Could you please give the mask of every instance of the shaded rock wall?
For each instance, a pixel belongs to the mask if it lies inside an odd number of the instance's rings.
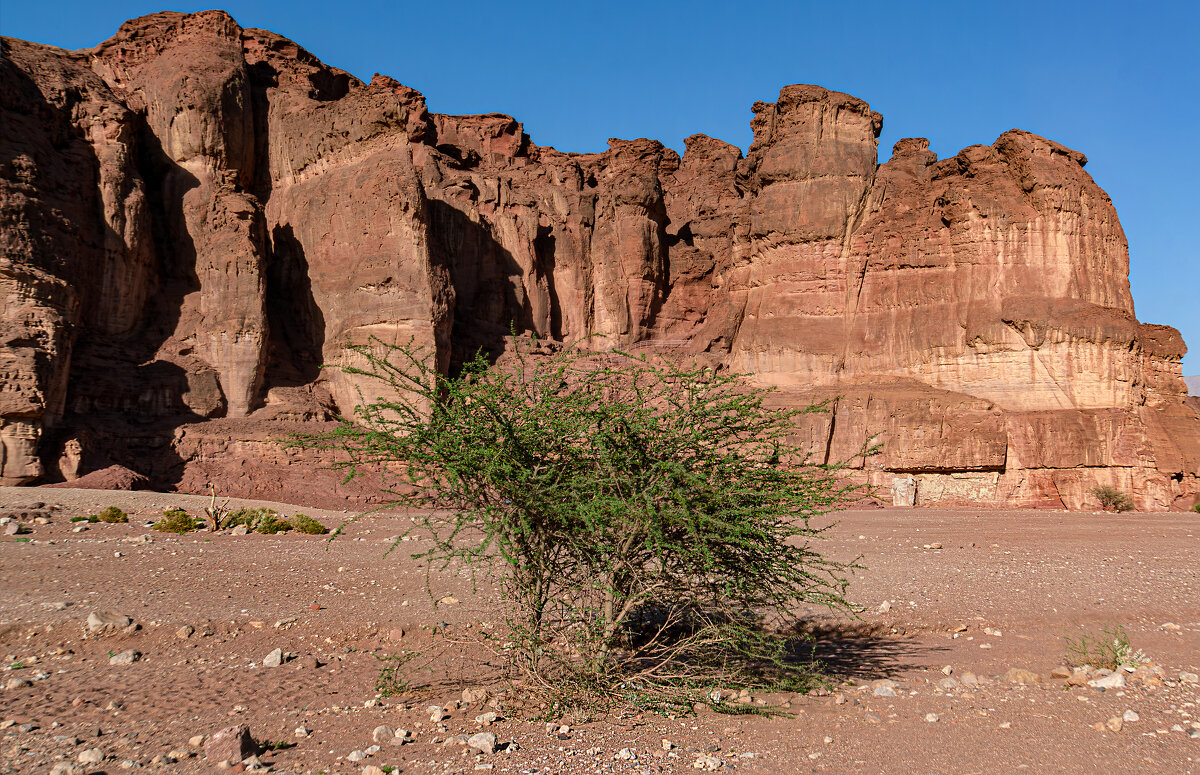
[[[1200,496],[1200,415],[1179,374],[1185,346],[1175,329],[1137,322],[1129,290],[1127,244],[1111,201],[1086,173],[1084,155],[1019,129],[939,161],[921,138],[901,140],[886,165],[876,163],[882,118],[862,100],[815,86],[784,86],[775,102],[755,103],[749,151],[700,135],[688,138],[683,156],[653,140],[611,140],[605,153],[566,153],[533,144],[518,121],[506,115],[451,116],[429,113],[422,95],[383,75],[364,84],[272,32],[241,28],[223,11],[159,14],[133,20],[95,49],[71,52],[5,38],[0,68],[0,246],[0,293],[5,309],[0,352],[0,482],[68,479],[117,463],[148,476],[156,486],[201,489],[212,479],[231,495],[293,490],[292,498],[328,497],[334,480],[305,456],[283,452],[271,438],[348,411],[379,388],[321,365],[353,364],[347,344],[416,341],[448,370],[480,349],[500,353],[512,328],[555,340],[661,351],[748,373],[787,405],[830,400],[801,431],[822,460],[850,460],[860,476],[887,489],[898,479],[915,486],[915,502],[1091,508],[1097,483],[1125,488],[1142,508],[1187,507]],[[862,442],[880,433],[882,455],[853,459]]]

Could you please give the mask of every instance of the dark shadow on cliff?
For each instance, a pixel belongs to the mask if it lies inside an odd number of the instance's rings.
[[[275,225],[272,231],[267,262],[266,305],[270,335],[266,373],[264,379],[264,392],[276,387],[291,387],[309,384],[318,378],[323,360],[323,349],[325,341],[325,322],[323,314],[313,295],[308,262],[302,245],[290,225]]]
[[[432,259],[449,269],[455,292],[455,308],[451,339],[451,372],[482,351],[492,362],[503,352],[506,338],[515,330],[520,333],[534,329],[528,298],[518,299],[516,288],[521,286],[524,272],[511,255],[494,237],[486,226],[470,219],[465,213],[444,202],[430,198],[427,202],[430,224]]]
[[[109,336],[80,325],[71,363],[66,409],[61,428],[48,436],[47,463],[53,463],[69,439],[74,437],[83,444],[79,474],[118,463],[150,478],[154,489],[172,490],[182,476],[184,462],[177,454],[172,443],[180,426],[224,413],[224,399],[213,371],[184,367],[195,362],[190,348],[182,344],[178,349],[164,348],[178,327],[187,297],[201,288],[196,269],[197,252],[184,218],[184,198],[200,181],[168,157],[141,114],[136,116],[137,155],[134,164],[144,183],[157,264],[139,324],[129,333]],[[83,293],[98,292],[98,288],[83,288]],[[194,409],[197,405],[205,406],[203,415]]]

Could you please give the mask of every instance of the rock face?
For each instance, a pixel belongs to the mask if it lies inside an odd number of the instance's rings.
[[[876,161],[882,119],[862,100],[815,86],[786,86],[774,103],[755,103],[749,152],[701,134],[688,138],[683,156],[653,140],[612,140],[604,153],[576,154],[534,145],[513,117],[432,115],[420,94],[383,75],[364,84],[271,32],[241,28],[223,11],[156,14],[127,22],[109,42],[74,52],[4,38],[0,67],[0,300],[0,484],[70,480],[121,465],[157,486],[202,491],[214,480],[222,493],[329,501],[367,496],[274,439],[348,412],[377,387],[321,365],[353,365],[348,344],[416,342],[448,369],[481,348],[499,352],[512,326],[547,339],[662,351],[748,373],[788,405],[829,399],[831,408],[802,429],[818,457],[847,460],[894,503],[1095,508],[1090,490],[1099,484],[1125,489],[1144,510],[1187,507],[1200,498],[1200,411],[1179,374],[1185,346],[1176,330],[1137,322],[1129,289],[1127,244],[1111,201],[1084,170],[1084,155],[1019,129],[939,161],[921,138],[900,140],[887,164]],[[883,454],[854,459],[864,440],[879,433]]]

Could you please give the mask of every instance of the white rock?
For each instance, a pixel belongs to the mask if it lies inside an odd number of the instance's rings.
[[[347,755],[347,760],[354,762],[360,761],[367,758],[368,754],[362,750],[355,750]]]
[[[427,709],[431,721],[437,723],[449,717],[449,714],[444,707],[435,705],[429,705]]]
[[[276,648],[263,658],[262,665],[265,667],[278,667],[284,662],[282,649]]]
[[[1126,685],[1126,680],[1123,674],[1119,672],[1089,680],[1088,685],[1093,688],[1112,689],[1124,688]]]
[[[1140,721],[1140,717],[1138,713],[1132,710],[1125,710],[1122,716],[1123,721],[1127,723],[1136,722]]]
[[[395,729],[386,725],[380,725],[375,728],[372,733],[372,739],[374,743],[381,744],[386,743],[395,738]]]
[[[499,717],[497,713],[493,711],[489,711],[480,715],[475,718],[476,723],[485,726],[489,726],[493,723],[496,722]]]
[[[1186,683],[1195,684],[1200,683],[1200,676],[1195,673],[1184,671],[1179,673],[1179,681]]]
[[[935,723],[940,720],[938,714],[934,713],[928,713],[924,716],[924,720],[929,723]]]

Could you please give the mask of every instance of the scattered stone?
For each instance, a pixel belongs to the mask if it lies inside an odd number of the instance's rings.
[[[129,626],[133,622],[130,617],[112,611],[102,610],[95,610],[88,615],[86,623],[87,628],[90,633],[100,634],[123,629]]]
[[[384,744],[395,738],[395,729],[386,725],[380,725],[375,728],[372,733],[372,741],[378,744]]]
[[[85,764],[98,764],[104,761],[106,757],[101,748],[89,748],[79,753],[76,758],[77,762]]]
[[[949,676],[953,674],[954,670],[952,666],[946,665],[940,670],[944,675]]]
[[[720,770],[723,766],[723,762],[718,758],[709,754],[700,754],[692,765],[693,769],[712,771]]]
[[[874,696],[885,697],[896,697],[895,683],[887,679],[874,682],[873,687],[873,692]]]
[[[180,639],[188,639],[194,634],[195,628],[190,625],[185,625],[176,630],[176,637]]]
[[[937,713],[927,713],[924,717],[925,722],[930,723],[937,723],[940,719]]]
[[[890,611],[892,606],[890,601],[884,600],[880,605],[878,609],[879,613],[886,613]]]
[[[961,685],[959,683],[956,679],[949,677],[940,680],[937,685],[941,690],[948,692],[953,691]]]
[[[205,757],[211,762],[230,761],[240,762],[257,752],[257,746],[251,735],[247,725],[243,724],[225,728],[214,734],[204,743],[204,749]]]
[[[1120,732],[1123,726],[1123,721],[1121,717],[1114,716],[1105,723],[1105,727],[1112,732]]]
[[[1026,669],[1013,667],[1009,669],[1004,675],[1005,680],[1015,684],[1026,685],[1033,685],[1040,684],[1041,680],[1040,675],[1032,671]]]
[[[431,705],[426,708],[429,713],[429,717],[432,722],[437,723],[445,719],[449,718],[450,715],[444,707],[435,705]]]
[[[1179,681],[1186,683],[1195,684],[1200,683],[1200,675],[1191,672],[1181,671],[1179,675]]]
[[[637,761],[637,755],[630,748],[621,748],[614,757],[614,759],[629,761]]]
[[[202,734],[197,734],[188,739],[188,744],[190,747],[197,748],[201,747],[206,739],[206,736]]]
[[[294,736],[298,738],[306,738],[311,734],[309,730],[303,726],[299,726],[294,731]]]
[[[348,761],[355,762],[360,761],[368,757],[368,755],[365,751],[361,750],[355,750],[346,756]]]
[[[482,726],[489,726],[498,720],[499,716],[496,712],[490,711],[480,715],[475,718],[476,723]]]
[[[279,667],[285,661],[282,649],[276,648],[263,658],[262,663],[263,667]]]
[[[110,657],[109,662],[110,665],[130,665],[139,660],[142,656],[140,652],[131,649],[121,652]]]
[[[1072,675],[1072,671],[1070,668],[1063,666],[1055,667],[1051,672],[1051,677],[1055,679],[1068,679]]]
[[[1139,714],[1130,709],[1125,711],[1122,716],[1122,720],[1126,723],[1138,722],[1140,718]]]
[[[249,528],[245,525],[237,525],[231,530],[232,535],[247,535],[249,532]]]
[[[470,736],[467,741],[467,746],[484,754],[489,755],[494,753],[496,749],[496,735],[490,732],[481,732]]]
[[[58,762],[50,769],[50,775],[79,775],[83,772],[81,769],[70,763],[64,762]]]
[[[4,685],[5,690],[15,690],[33,685],[30,681],[22,678],[10,678]]]
[[[972,672],[968,671],[968,672],[963,673],[960,680],[963,686],[974,687],[979,685],[978,677]]]
[[[368,765],[361,770],[361,775],[385,775],[385,771],[381,768],[374,765]]]

